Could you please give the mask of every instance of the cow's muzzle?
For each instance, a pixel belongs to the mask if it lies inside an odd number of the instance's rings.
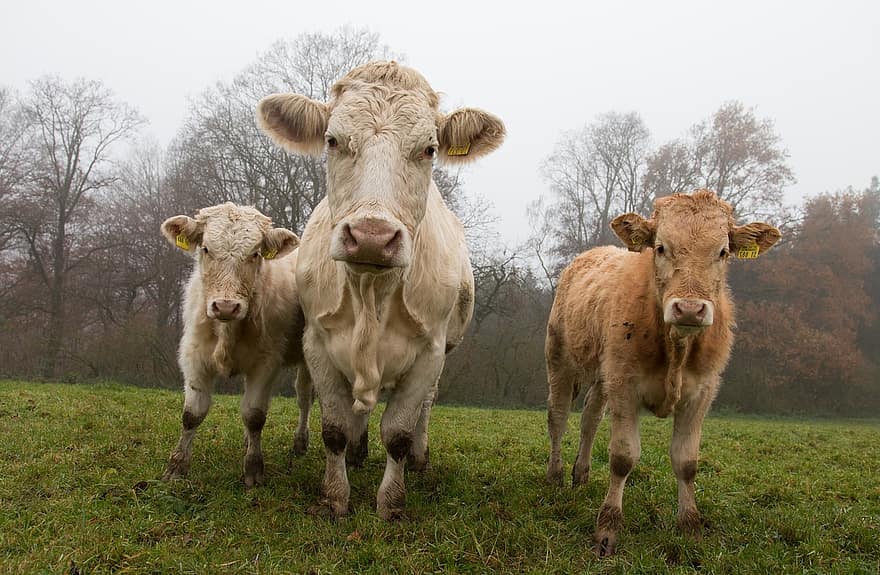
[[[409,251],[408,231],[400,224],[384,218],[367,217],[340,222],[337,226],[331,242],[331,255],[333,259],[356,265],[358,270],[374,268],[378,271],[384,268],[405,267],[409,264]]]
[[[664,321],[684,332],[693,332],[701,330],[712,325],[714,318],[714,307],[711,301],[701,299],[679,298],[672,298],[664,305]]]
[[[221,321],[230,321],[243,319],[247,312],[247,307],[245,303],[239,300],[227,299],[221,299],[217,298],[210,301],[207,308],[207,314],[209,318]]]

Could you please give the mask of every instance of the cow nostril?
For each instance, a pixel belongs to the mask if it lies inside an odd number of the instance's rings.
[[[399,248],[402,241],[402,234],[400,230],[397,230],[385,246],[385,251],[389,254],[393,254],[397,252]]]
[[[696,316],[698,319],[702,319],[705,317],[706,311],[706,306],[705,304],[701,304],[699,308],[696,312]]]
[[[235,303],[232,308],[230,314],[232,315],[236,315],[239,311],[241,307],[239,303]]]
[[[679,305],[679,302],[674,302],[673,305],[673,315],[676,319],[677,318],[684,314],[683,313],[683,312]]]
[[[220,310],[216,300],[211,303],[211,309],[214,313],[218,313]]]
[[[350,249],[357,249],[358,242],[354,235],[353,236],[352,230],[349,224],[345,223],[342,227],[343,244]]]

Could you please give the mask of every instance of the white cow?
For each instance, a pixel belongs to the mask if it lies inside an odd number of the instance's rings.
[[[253,208],[226,203],[200,210],[195,218],[180,215],[167,219],[160,228],[170,243],[193,254],[195,265],[185,293],[183,314],[184,330],[179,347],[179,363],[185,379],[185,399],[180,440],[170,457],[163,479],[174,479],[185,475],[189,469],[195,432],[209,410],[214,379],[218,375],[244,374],[245,389],[241,404],[241,416],[245,426],[246,455],[244,461],[244,481],[247,488],[262,483],[264,466],[260,440],[270,400],[271,384],[283,365],[298,365],[296,387],[300,412],[293,453],[304,453],[308,444],[308,418],[313,398],[311,382],[302,354],[302,333],[304,321],[298,300],[295,277],[298,237],[286,229],[272,228],[270,219]]]
[[[377,512],[383,519],[399,518],[405,507],[404,464],[408,458],[411,467],[423,468],[428,461],[427,424],[446,353],[460,341],[473,313],[474,282],[462,226],[443,201],[431,176],[434,159],[449,163],[472,160],[497,148],[505,137],[501,120],[481,110],[461,109],[444,116],[438,109],[438,96],[420,74],[395,62],[377,62],[356,68],[333,86],[330,102],[322,103],[297,94],[273,94],[259,103],[258,116],[263,129],[280,144],[297,153],[318,154],[327,149],[327,198],[316,208],[304,232],[297,270],[297,283],[306,320],[304,350],[320,401],[326,461],[321,509],[337,517],[347,512],[350,492],[344,457],[346,446],[360,441],[381,390],[391,392],[381,423],[381,437],[387,452],[385,472],[377,497]]]

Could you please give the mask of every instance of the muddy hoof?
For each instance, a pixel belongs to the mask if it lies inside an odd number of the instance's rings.
[[[606,534],[598,537],[594,543],[594,550],[598,558],[606,558],[616,553],[616,536],[610,534]]]
[[[702,524],[701,517],[698,511],[694,509],[679,513],[677,517],[677,527],[682,534],[699,540],[702,536]]]
[[[348,510],[347,508],[340,510],[333,503],[326,499],[322,499],[319,503],[311,506],[306,510],[306,513],[311,516],[327,520],[334,521],[347,514]]]
[[[297,457],[305,455],[307,452],[309,443],[309,439],[308,434],[304,436],[299,436],[295,437],[294,443],[291,452],[292,456]]]
[[[162,478],[163,481],[175,480],[184,478],[188,473],[190,465],[190,461],[186,459],[183,453],[176,451],[171,454],[171,455]]]

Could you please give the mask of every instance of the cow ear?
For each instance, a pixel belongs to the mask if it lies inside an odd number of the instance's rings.
[[[281,258],[290,253],[299,245],[300,241],[297,235],[287,229],[279,228],[273,228],[265,233],[261,248],[261,255],[265,260]]]
[[[468,162],[487,154],[498,148],[503,142],[506,132],[503,122],[495,116],[484,111],[471,108],[463,108],[441,118],[438,127],[438,135],[440,151],[439,158],[441,162],[451,164]]]
[[[161,232],[171,244],[185,251],[191,251],[197,246],[201,244],[203,235],[203,223],[184,215],[178,215],[165,220],[161,226]]]
[[[641,216],[635,213],[628,213],[617,217],[609,224],[615,233],[626,245],[630,251],[641,252],[645,247],[649,247],[653,245],[655,232],[653,220],[647,220]]]
[[[781,232],[776,228],[763,222],[754,222],[742,226],[734,227],[729,231],[729,244],[732,253],[743,259],[753,259],[770,249],[781,237]]]
[[[275,94],[264,98],[258,103],[257,116],[260,127],[266,133],[278,144],[294,153],[317,156],[323,152],[329,114],[326,104],[313,100],[300,94]]]

